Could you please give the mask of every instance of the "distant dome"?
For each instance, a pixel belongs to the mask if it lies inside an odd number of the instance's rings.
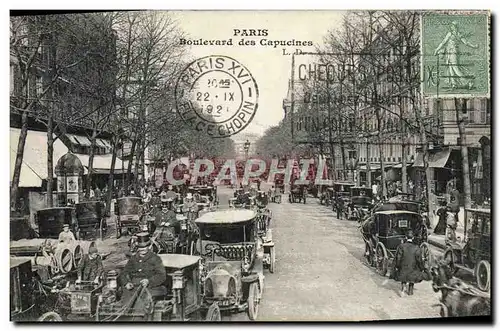
[[[62,156],[58,161],[55,170],[56,174],[64,174],[83,175],[84,171],[84,168],[79,158],[75,155],[70,152]]]

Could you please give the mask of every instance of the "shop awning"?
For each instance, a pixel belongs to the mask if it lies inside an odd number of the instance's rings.
[[[66,136],[70,139],[73,144],[84,146],[91,146],[91,142],[90,141],[86,136],[70,134],[66,134]]]
[[[111,168],[112,154],[107,154],[103,155],[94,155],[93,163],[92,167],[95,174],[109,174]],[[122,167],[126,172],[128,165],[128,161],[123,161],[117,157],[115,162],[114,173],[119,174],[117,173],[122,173]],[[75,154],[80,160],[85,169],[84,174],[87,174],[88,172],[89,155],[85,154]]]
[[[34,131],[28,130],[24,151],[23,160],[20,176],[19,187],[40,187],[42,184],[42,180],[47,178],[47,133],[45,132]],[[13,176],[19,137],[21,130],[16,128],[10,128],[10,159],[11,181]],[[54,169],[60,157],[61,157],[68,152],[68,148],[58,139],[54,141],[53,164],[53,169]]]
[[[373,163],[371,164],[370,165],[370,171],[379,170],[380,168],[380,164],[378,163]],[[359,168],[360,171],[365,171],[367,170],[367,166],[365,165],[360,165]]]
[[[451,152],[451,148],[447,148],[442,150],[434,152],[435,151],[429,151],[428,163],[428,167],[433,168],[444,168],[450,156]],[[412,167],[424,167],[423,152],[418,152]]]

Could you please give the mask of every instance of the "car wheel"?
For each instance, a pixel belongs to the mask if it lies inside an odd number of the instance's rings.
[[[59,322],[63,321],[61,317],[58,313],[51,311],[52,312],[47,312],[45,313],[41,316],[38,319],[39,322]]]
[[[258,314],[259,302],[259,293],[258,284],[255,282],[250,284],[248,297],[247,301],[248,307],[248,313],[249,319],[253,321],[257,319]]]
[[[380,275],[385,276],[387,272],[388,266],[388,259],[387,254],[384,247],[382,245],[378,245],[376,249],[376,257],[377,261],[376,266],[378,271]]]
[[[491,273],[491,269],[490,264],[489,262],[485,260],[481,260],[478,264],[476,268],[476,280],[478,287],[481,291],[488,292],[490,289]]]

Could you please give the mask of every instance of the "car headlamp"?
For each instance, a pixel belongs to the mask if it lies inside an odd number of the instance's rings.
[[[184,286],[184,279],[182,271],[175,271],[172,276],[172,289],[182,289]]]

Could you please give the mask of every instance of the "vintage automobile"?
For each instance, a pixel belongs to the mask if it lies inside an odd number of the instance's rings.
[[[168,291],[167,296],[154,297],[150,295],[147,303],[142,307],[135,308],[133,302],[144,293],[148,292],[147,288],[139,287],[131,302],[126,304],[121,300],[117,282],[117,273],[109,278],[98,300],[95,321],[197,321],[201,320],[212,321],[221,321],[221,313],[216,303],[206,306],[203,302],[203,293],[200,280],[200,257],[196,256],[177,254],[159,254],[167,273],[165,284]]]
[[[52,302],[48,302],[48,297],[50,290],[45,289],[39,280],[37,273],[33,269],[32,259],[25,257],[10,257],[10,320],[16,322],[24,322],[45,321],[47,322],[62,321],[61,316],[51,310]]]
[[[258,229],[256,225],[257,213],[253,210],[239,210],[231,209],[212,212],[203,215],[195,221],[200,230],[200,239],[197,245],[198,251],[203,258],[203,290],[204,294],[203,307],[207,307],[216,303],[222,311],[247,311],[250,320],[256,320],[264,283],[263,268],[264,250],[259,245]]]
[[[285,182],[284,184],[285,175],[281,173],[277,173],[275,177],[274,185],[276,189],[276,192],[279,193],[284,194],[285,190]]]
[[[423,262],[428,268],[430,261],[430,250],[427,242],[427,229],[420,214],[404,210],[394,210],[390,211],[378,211],[365,220],[361,226],[362,229],[371,228],[371,234],[364,233],[363,238],[365,242],[365,257],[369,265],[375,266],[377,270],[382,276],[386,275],[389,268],[393,263],[396,251],[399,245],[405,240],[407,231],[410,229],[414,232],[414,242],[420,245]],[[369,222],[373,222],[370,228]]]
[[[355,184],[350,182],[340,181],[335,183],[334,181],[333,186],[332,206],[332,210],[335,211],[337,210],[339,199],[341,199],[343,203],[344,208],[343,212],[347,218],[348,217],[347,208],[350,202],[351,198],[351,193],[350,188],[355,186]]]
[[[90,281],[84,281],[79,283],[72,282],[68,282],[59,287],[55,286],[50,289],[52,303],[51,311],[44,314],[39,320],[43,318],[51,317],[42,321],[88,321],[93,319],[96,312],[98,297],[103,287],[103,283],[95,284]]]
[[[193,194],[193,195],[197,193],[201,196],[206,196],[211,204],[216,205],[218,204],[217,189],[218,188],[215,186],[196,185],[198,186],[192,186],[188,187],[188,192]]]
[[[349,207],[348,219],[353,219],[360,222],[366,218],[370,211],[372,207],[372,198],[373,194],[371,189],[366,187],[357,187],[355,186],[350,188],[351,197]]]
[[[269,271],[274,274],[276,262],[275,251],[274,243],[272,237],[272,230],[270,226],[272,218],[272,213],[269,209],[265,208],[257,208],[257,234],[261,242],[264,252],[264,257],[263,264]]]
[[[142,218],[142,199],[138,197],[124,197],[122,198],[118,198],[116,202],[116,238],[120,238],[124,230],[132,234],[138,231],[142,231],[141,227],[145,225],[141,224]],[[145,224],[147,231],[147,224]]]
[[[78,230],[75,236],[80,239],[87,239],[89,234],[92,234],[102,241],[107,231],[107,227],[105,215],[104,216],[105,208],[104,203],[100,201],[86,201],[79,203],[75,204],[76,213],[76,217],[78,225]]]
[[[301,202],[305,204],[306,202],[306,186],[304,185],[293,185],[290,192],[289,197],[289,201],[290,203]]]
[[[491,213],[490,209],[466,209],[466,215],[471,217],[469,221],[465,223],[464,230],[466,239],[464,244],[447,241],[447,248],[444,254],[444,258],[449,262],[452,269],[455,273],[459,270],[465,271],[471,274],[476,278],[476,282],[479,289],[486,292],[490,291],[491,275]],[[471,222],[469,232],[467,229],[469,222]]]
[[[59,235],[63,228],[63,224],[70,224],[70,228],[72,232],[76,235],[78,234],[78,223],[76,219],[75,208],[71,207],[55,207],[51,208],[40,209],[36,213],[36,222],[38,226],[38,236],[41,238],[46,238],[57,239]]]
[[[318,193],[317,197],[321,205],[326,205],[326,206],[330,205],[334,194],[333,193],[333,187],[331,187],[327,185],[318,185]]]

